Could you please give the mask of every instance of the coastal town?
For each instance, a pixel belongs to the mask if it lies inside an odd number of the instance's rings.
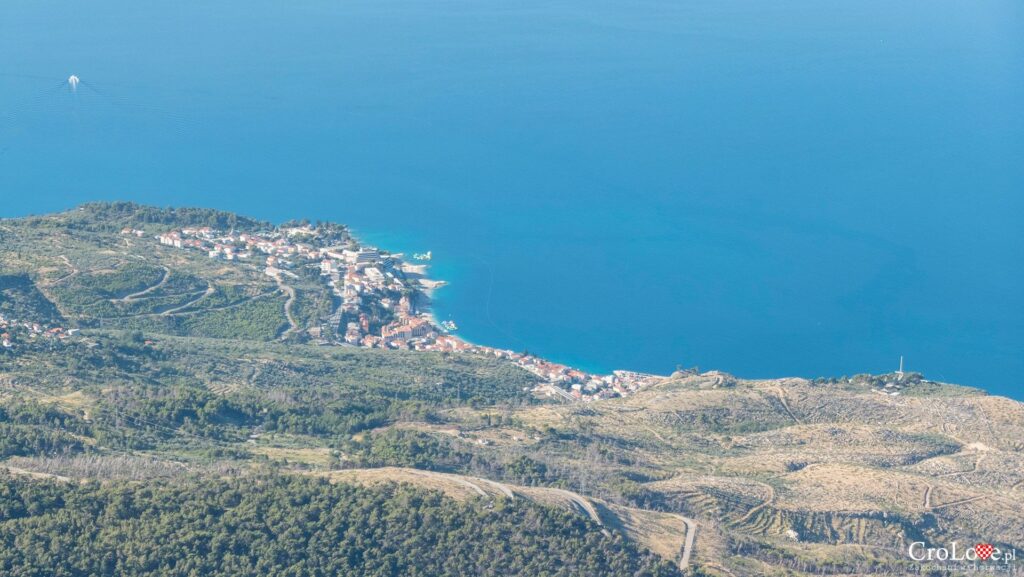
[[[314,269],[333,297],[332,311],[319,325],[299,329],[319,344],[402,350],[431,351],[485,355],[508,360],[535,375],[543,382],[532,390],[536,395],[567,401],[589,401],[627,395],[664,377],[631,371],[616,371],[607,375],[593,374],[529,354],[470,343],[452,333],[458,329],[453,321],[438,322],[430,313],[430,294],[445,283],[427,278],[425,261],[432,259],[432,252],[413,255],[415,262],[406,262],[401,253],[394,254],[360,243],[340,225],[307,223],[256,232],[219,231],[208,227],[184,228],[160,234],[155,239],[162,245],[177,249],[199,251],[212,259],[249,264],[258,268],[285,290],[293,290],[286,283],[299,278],[299,270]],[[121,234],[143,237],[143,231],[126,228]]]

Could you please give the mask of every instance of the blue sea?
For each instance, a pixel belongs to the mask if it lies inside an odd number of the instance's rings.
[[[902,354],[909,370],[1024,400],[1024,4],[1019,0],[633,0],[274,0],[182,2],[5,0],[0,5],[0,215],[15,216],[65,209],[86,201],[128,199],[151,204],[214,206],[277,221],[298,217],[343,221],[385,249],[434,252],[433,274],[452,283],[437,294],[438,317],[454,319],[468,340],[535,353],[593,370],[630,369],[667,373],[679,366],[724,370],[744,377],[827,376],[895,370]],[[72,73],[81,79],[74,92],[66,81]]]

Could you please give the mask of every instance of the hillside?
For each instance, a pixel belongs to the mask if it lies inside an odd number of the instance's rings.
[[[8,480],[0,496],[0,544],[0,571],[13,576],[46,574],[191,576],[340,575],[380,576],[403,575],[423,577],[529,575],[585,576],[608,570],[613,574],[655,577],[672,575],[671,567],[627,543],[602,536],[589,521],[554,508],[509,501],[495,506],[478,502],[455,502],[437,493],[392,485],[374,489],[329,484],[299,477],[264,476],[230,481],[185,479],[148,485],[118,483],[75,485]],[[59,547],[60,555],[49,554],[53,547]]]
[[[607,575],[889,575],[921,572],[905,551],[914,540],[938,547],[957,541],[1024,550],[1024,404],[973,389],[935,382],[914,374],[749,381],[716,372],[643,380],[637,390],[579,403],[569,394],[537,395],[542,378],[512,360],[472,351],[404,350],[343,345],[324,332],[339,304],[318,270],[295,267],[292,275],[269,276],[259,265],[161,244],[156,238],[183,227],[205,226],[267,232],[273,225],[217,211],[156,209],[123,203],[90,205],[57,215],[0,221],[0,442],[1,493],[9,502],[0,502],[0,543],[33,542],[23,557],[4,557],[8,568],[27,563],[44,572],[58,569],[43,551],[61,522],[132,499],[147,504],[151,493],[171,495],[183,507],[211,507],[210,502],[190,502],[183,491],[246,493],[247,483],[294,484],[308,499],[374,500],[381,512],[413,498],[433,509],[423,531],[446,533],[468,519],[493,528],[468,555],[485,567],[495,561],[487,556],[509,530],[516,535],[509,556],[536,556],[536,564],[509,565],[507,575],[593,575],[592,559],[606,559]],[[83,553],[78,567],[104,574],[164,574],[171,549],[154,549],[128,573]],[[172,539],[181,555],[197,556],[225,535],[183,532]],[[302,546],[314,550],[342,534],[313,522],[303,528]],[[236,566],[205,568],[210,571],[257,571],[280,533],[262,535],[268,548]],[[364,299],[370,331],[388,331],[391,310]],[[140,537],[120,517],[107,515],[88,530]],[[342,225],[316,224],[339,242],[354,243]],[[371,531],[362,538],[404,544],[413,534],[381,535]],[[284,497],[272,492],[238,497],[275,503]],[[455,565],[431,574],[486,574]],[[194,523],[188,512],[167,509],[158,514]],[[437,552],[421,542],[416,554],[433,560]],[[127,554],[110,541],[106,550],[116,560]],[[533,518],[527,533],[516,533],[525,515]],[[86,533],[67,537],[84,544]],[[547,538],[566,540],[562,550]]]

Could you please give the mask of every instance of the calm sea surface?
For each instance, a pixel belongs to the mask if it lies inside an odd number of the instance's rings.
[[[894,370],[900,355],[928,377],[983,387],[1024,399],[1024,4],[1019,0],[700,0],[610,1],[600,0],[336,0],[183,2],[4,0],[0,5],[0,215],[16,216],[64,209],[88,200],[127,199],[161,205],[205,205],[276,220],[305,217],[340,220],[389,249],[435,253],[434,275],[454,282],[439,293],[439,317],[456,319],[469,340],[538,353],[593,369],[627,368],[665,373],[680,365],[723,369],[745,377],[837,375]],[[70,73],[82,78],[76,93],[66,87]]]

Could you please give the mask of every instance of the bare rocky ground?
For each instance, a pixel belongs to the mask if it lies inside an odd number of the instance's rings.
[[[914,376],[897,395],[884,394],[870,379],[817,383],[802,379],[744,381],[718,373],[675,377],[629,398],[581,406],[545,407],[526,411],[521,418],[535,428],[550,428],[566,439],[579,430],[622,449],[623,456],[600,463],[611,476],[643,470],[646,478],[633,489],[649,492],[649,501],[657,508],[691,515],[705,530],[697,532],[696,561],[724,574],[757,574],[765,569],[750,559],[796,570],[866,572],[910,571],[901,565],[908,543],[990,542],[1024,549],[1024,404],[969,389],[929,383]],[[585,467],[578,456],[546,441],[538,449],[573,466]],[[878,556],[892,558],[892,566],[875,566]]]

